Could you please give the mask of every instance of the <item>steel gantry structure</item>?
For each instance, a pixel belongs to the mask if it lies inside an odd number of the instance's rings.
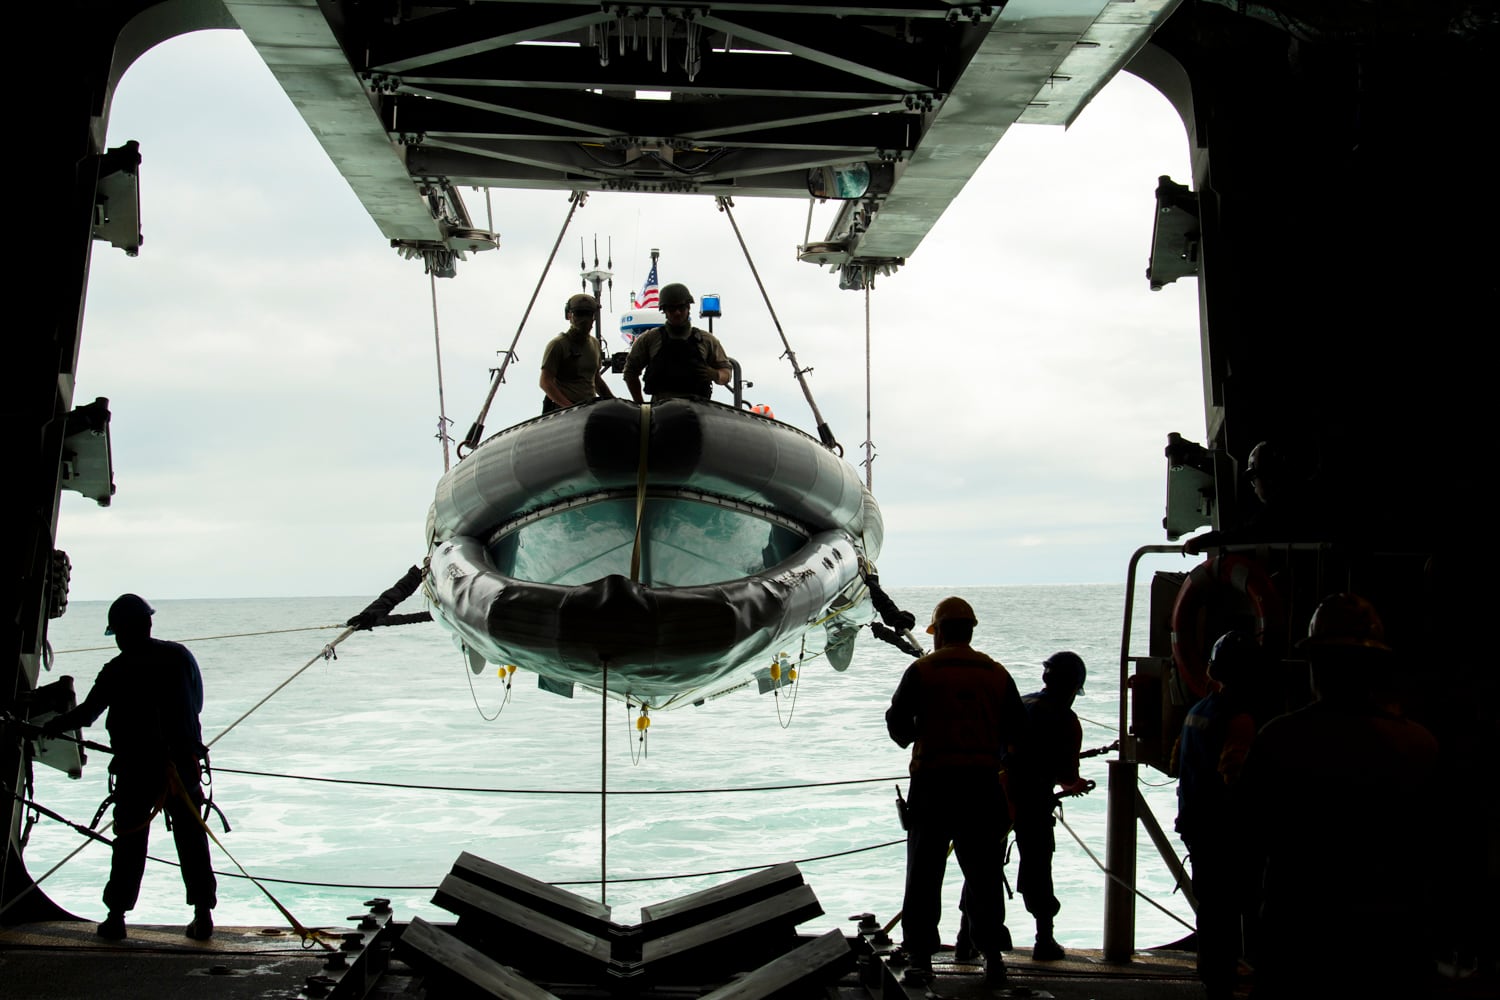
[[[576,0],[453,0],[419,4],[403,0],[226,0],[223,7],[247,35],[386,237],[450,273],[453,255],[490,246],[490,235],[475,228],[457,191],[465,186],[809,197],[809,172],[839,168],[859,178],[858,188],[819,191],[846,199],[828,234],[803,257],[858,276],[866,263],[890,267],[910,254],[1013,122],[1067,124],[1143,44],[1178,0],[1020,0],[983,4],[898,0],[869,4],[753,0],[657,5]]]

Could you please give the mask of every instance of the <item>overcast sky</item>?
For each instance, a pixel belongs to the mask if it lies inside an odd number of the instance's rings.
[[[96,243],[84,325],[76,401],[110,398],[117,497],[109,509],[64,493],[58,545],[72,556],[74,599],[105,599],[127,590],[158,598],[377,594],[424,557],[424,520],[442,463],[432,310],[427,276],[391,250],[241,34],[209,32],[174,40],[147,54],[125,77],[115,101],[108,142],[140,141],[144,248],[137,259]],[[1162,96],[1123,74],[1069,128],[1015,126],[900,272],[879,281],[872,299],[874,488],[886,521],[882,577],[891,586],[1121,581],[1134,548],[1162,540],[1166,433],[1204,438],[1194,278],[1151,293],[1145,280],[1157,176],[1189,179],[1185,130]],[[756,384],[746,395],[811,433],[814,425],[729,225],[709,197],[593,194],[575,217],[485,424],[490,433],[539,412],[538,366],[545,339],[562,328],[561,305],[579,286],[580,239],[614,247],[613,311],[623,311],[659,246],[662,279],[722,295],[724,312],[714,329]],[[828,271],[794,260],[807,220],[807,201],[737,199],[734,212],[824,416],[854,462],[865,439],[864,296],[840,290]],[[460,438],[479,412],[497,352],[510,343],[568,207],[566,193],[494,190],[491,201],[502,248],[471,258],[437,288],[447,412]],[[484,193],[463,190],[477,225],[486,225]],[[815,211],[812,237],[823,236],[834,207]]]

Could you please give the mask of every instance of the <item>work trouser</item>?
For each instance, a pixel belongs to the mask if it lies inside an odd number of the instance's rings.
[[[1002,843],[1008,826],[1007,802],[994,769],[945,769],[913,775],[909,800],[906,877],[903,904],[903,943],[909,954],[930,957],[940,947],[939,924],[942,888],[950,842],[966,881],[965,908],[975,947],[985,955],[998,955],[1005,916],[1002,886],[1003,853],[995,850],[996,842]]]
[[[153,811],[159,805],[170,820],[188,903],[195,908],[216,906],[216,880],[212,870],[207,835],[196,810],[204,798],[195,765],[182,764],[182,786],[191,802],[171,787],[169,767],[164,763],[139,764],[115,758],[114,839],[110,876],[103,893],[103,901],[110,912],[128,912],[136,904],[144,871]]]
[[[1015,824],[1016,847],[1019,857],[1017,876],[1017,889],[1022,895],[1026,910],[1035,918],[1039,931],[1050,931],[1061,907],[1054,890],[1052,863],[1055,850],[1055,818],[1051,813],[1052,802],[1051,798],[1019,807]]]
[[[1197,904],[1197,972],[1210,998],[1230,996],[1235,980],[1238,962],[1244,951],[1244,917],[1249,906],[1252,884],[1246,872],[1252,868],[1245,849],[1226,837],[1194,837],[1187,841],[1192,871],[1191,881]]]

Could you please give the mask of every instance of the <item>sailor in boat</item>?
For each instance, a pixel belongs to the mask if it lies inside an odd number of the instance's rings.
[[[638,403],[644,402],[641,376],[644,369],[644,388],[654,402],[670,398],[709,398],[713,384],[727,385],[731,379],[732,367],[721,344],[713,334],[695,327],[691,322],[691,306],[695,300],[686,285],[674,282],[662,287],[659,302],[666,319],[664,325],[647,331],[636,338],[629,353],[623,375],[633,399]]]
[[[545,395],[542,407],[543,414],[596,398],[613,396],[601,374],[601,353],[599,342],[593,335],[594,324],[599,311],[598,302],[591,294],[579,293],[569,297],[565,307],[565,317],[570,325],[568,330],[559,334],[549,342],[543,354],[539,384]]]

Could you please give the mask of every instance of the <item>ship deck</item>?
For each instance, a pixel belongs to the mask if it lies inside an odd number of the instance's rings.
[[[0,928],[0,971],[9,995],[30,1000],[76,1000],[80,997],[109,997],[113,1000],[263,1000],[268,997],[305,997],[309,978],[322,973],[325,952],[304,949],[299,938],[285,929],[219,926],[211,940],[202,943],[185,938],[179,926],[130,925],[128,939],[114,943],[97,938],[93,923],[57,921]],[[986,989],[979,966],[951,962],[951,952],[937,955],[931,994],[954,1000],[1013,996],[1129,1000],[1171,1000],[1200,996],[1191,953],[1171,951],[1140,952],[1130,964],[1105,963],[1099,951],[1071,949],[1065,962],[1032,963],[1026,950],[1006,954],[1013,993]],[[420,996],[420,978],[400,961],[393,961],[367,995],[374,1000]],[[833,994],[845,999],[871,996],[850,979]],[[907,987],[905,1000],[921,1000],[925,991]]]

